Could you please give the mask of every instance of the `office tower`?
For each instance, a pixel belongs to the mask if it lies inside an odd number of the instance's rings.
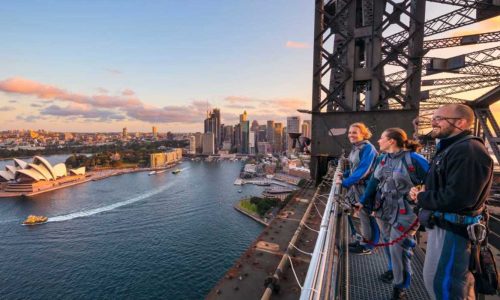
[[[282,123],[274,123],[273,142],[273,149],[274,153],[281,153],[282,151],[282,134],[283,128]]]
[[[245,110],[243,114],[240,115],[240,123],[243,122],[248,121],[248,118],[246,110]]]
[[[271,144],[271,145],[274,149],[274,121],[270,120],[268,120],[267,123],[267,128],[266,141]]]
[[[220,124],[219,129],[220,134],[221,138],[221,146],[226,139],[226,137],[225,133],[226,135],[224,128],[225,128],[225,124]]]
[[[208,132],[203,134],[203,139],[202,137],[203,143],[203,151],[202,153],[206,155],[213,155],[215,152],[215,147],[214,145],[215,141],[215,137],[214,133],[210,132]]]
[[[123,140],[127,139],[128,136],[127,129],[125,126],[122,130],[122,139],[125,139]]]
[[[203,147],[203,134],[199,132],[195,133],[195,147],[196,153],[202,153]]]
[[[248,154],[255,154],[256,152],[256,145],[255,140],[256,142],[256,136],[255,131],[252,131],[252,129],[249,133]]]
[[[302,124],[302,136],[304,137],[311,138],[311,120],[304,120]]]
[[[232,148],[235,150],[233,151],[239,152],[241,149],[241,126],[239,123],[234,126],[233,137],[234,142],[232,146]]]
[[[292,117],[287,117],[287,122],[286,147],[287,151],[289,154],[292,150],[293,145],[293,141],[289,135],[288,133],[299,133],[301,132],[300,121],[301,121],[299,116],[290,116]]]
[[[213,111],[207,111],[207,117],[204,122],[204,132],[207,133],[211,132],[214,133],[215,143],[214,147],[216,152],[222,143],[221,138],[220,124],[221,120],[220,115],[220,109],[215,108]]]
[[[282,147],[281,151],[287,151],[288,142],[289,138],[288,134],[287,127],[283,127],[282,134]]]
[[[189,137],[189,143],[190,141],[189,148],[189,153],[192,154],[196,154],[196,136],[192,135],[190,136]]]
[[[257,120],[253,120],[255,121],[252,121],[252,124],[250,130],[256,132],[258,132],[259,128],[259,125]]]
[[[156,141],[158,133],[157,132],[157,127],[155,126],[152,127],[152,131],[153,139],[155,139]]]
[[[266,137],[267,133],[267,126],[265,125],[259,125],[259,128],[257,136],[257,142],[265,142],[267,141]]]
[[[250,125],[248,120],[248,116],[245,110],[244,113],[240,115],[240,138],[241,146],[238,152],[244,154],[248,154],[249,152],[249,141]]]

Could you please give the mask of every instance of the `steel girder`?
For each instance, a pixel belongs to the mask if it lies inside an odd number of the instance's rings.
[[[478,44],[496,42],[500,42],[500,31],[491,32],[471,35],[453,37],[451,38],[447,38],[431,40],[424,41],[424,48],[426,51],[434,49],[448,48],[452,47],[465,46],[467,45]]]
[[[500,46],[471,52],[450,58],[424,57],[430,50],[478,44],[482,44],[500,41],[500,31],[437,39],[424,41],[424,37],[429,37],[481,21],[500,14],[500,5],[490,0],[316,0],[313,70],[313,97],[312,104],[313,132],[318,126],[325,127],[324,120],[318,117],[325,113],[388,110],[405,110],[420,109],[420,116],[429,116],[432,110],[443,104],[454,103],[465,103],[474,106],[474,99],[459,99],[453,95],[497,86],[500,78],[500,66],[494,65],[500,58]],[[452,11],[430,19],[425,19],[425,5],[427,1],[453,6]],[[421,86],[435,86],[422,92]],[[492,103],[494,97],[480,103]],[[443,76],[442,72],[456,74]],[[313,156],[318,155],[312,146]],[[425,77],[433,74],[430,80]]]

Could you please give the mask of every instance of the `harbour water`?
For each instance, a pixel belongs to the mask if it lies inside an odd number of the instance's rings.
[[[136,299],[201,299],[264,228],[260,225],[234,210],[232,205],[245,195],[258,195],[265,188],[252,185],[239,187],[232,185],[242,165],[234,162],[186,162],[181,164],[183,171],[176,175],[168,172],[149,177],[147,172],[128,174],[43,194],[31,198],[5,199],[0,200],[0,258],[0,297],[6,299],[84,298],[89,299],[129,298]],[[49,223],[35,226],[21,226],[22,221],[30,214],[49,216]],[[60,156],[48,157],[52,163],[64,161]]]

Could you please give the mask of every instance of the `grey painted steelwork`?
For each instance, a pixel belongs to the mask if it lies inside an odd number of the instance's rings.
[[[342,123],[347,126],[351,120],[365,122],[375,119],[370,114],[376,111],[378,120],[385,120],[390,116],[380,117],[380,111],[398,111],[397,115],[390,115],[391,120],[398,120],[393,126],[412,129],[412,121],[418,115],[423,116],[419,130],[425,130],[430,124],[426,118],[432,109],[446,103],[470,103],[471,107],[480,102],[475,99],[462,99],[455,94],[499,86],[500,67],[490,64],[500,59],[500,47],[487,48],[447,58],[425,57],[429,50],[470,45],[479,45],[500,41],[499,31],[438,39],[423,39],[500,15],[500,1],[495,0],[315,0],[315,9],[312,106],[312,153],[311,174],[318,180],[326,171],[325,163],[340,153],[338,144],[324,130],[333,128],[332,123]],[[437,17],[426,18],[426,2],[439,3],[445,13]],[[421,92],[422,84],[441,84],[435,88]],[[430,83],[426,76],[440,74],[444,79],[434,77],[435,83]],[[339,112],[359,113],[349,118]],[[490,96],[487,101],[490,105],[499,99]],[[454,76],[447,73],[463,74],[468,76]],[[339,139],[347,139],[346,135],[339,135]],[[404,114],[407,109],[415,113]],[[387,125],[380,122],[378,128]],[[476,74],[475,78],[467,77]]]

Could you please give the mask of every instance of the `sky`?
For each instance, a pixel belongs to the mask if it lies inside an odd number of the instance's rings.
[[[250,120],[286,122],[286,116],[301,115],[303,120],[310,117],[296,112],[300,108],[309,109],[311,105],[314,2],[303,0],[204,1],[180,0],[130,0],[124,1],[70,0],[21,0],[3,2],[0,14],[0,26],[3,30],[0,56],[0,130],[17,129],[38,129],[81,132],[98,131],[119,131],[126,126],[129,132],[150,131],[152,126],[157,126],[160,132],[191,132],[203,130],[203,122],[207,109],[220,108],[223,124],[237,124],[239,115],[246,109]],[[500,23],[498,17],[495,21],[470,26],[462,30],[495,30]],[[437,4],[428,4],[428,12]]]

